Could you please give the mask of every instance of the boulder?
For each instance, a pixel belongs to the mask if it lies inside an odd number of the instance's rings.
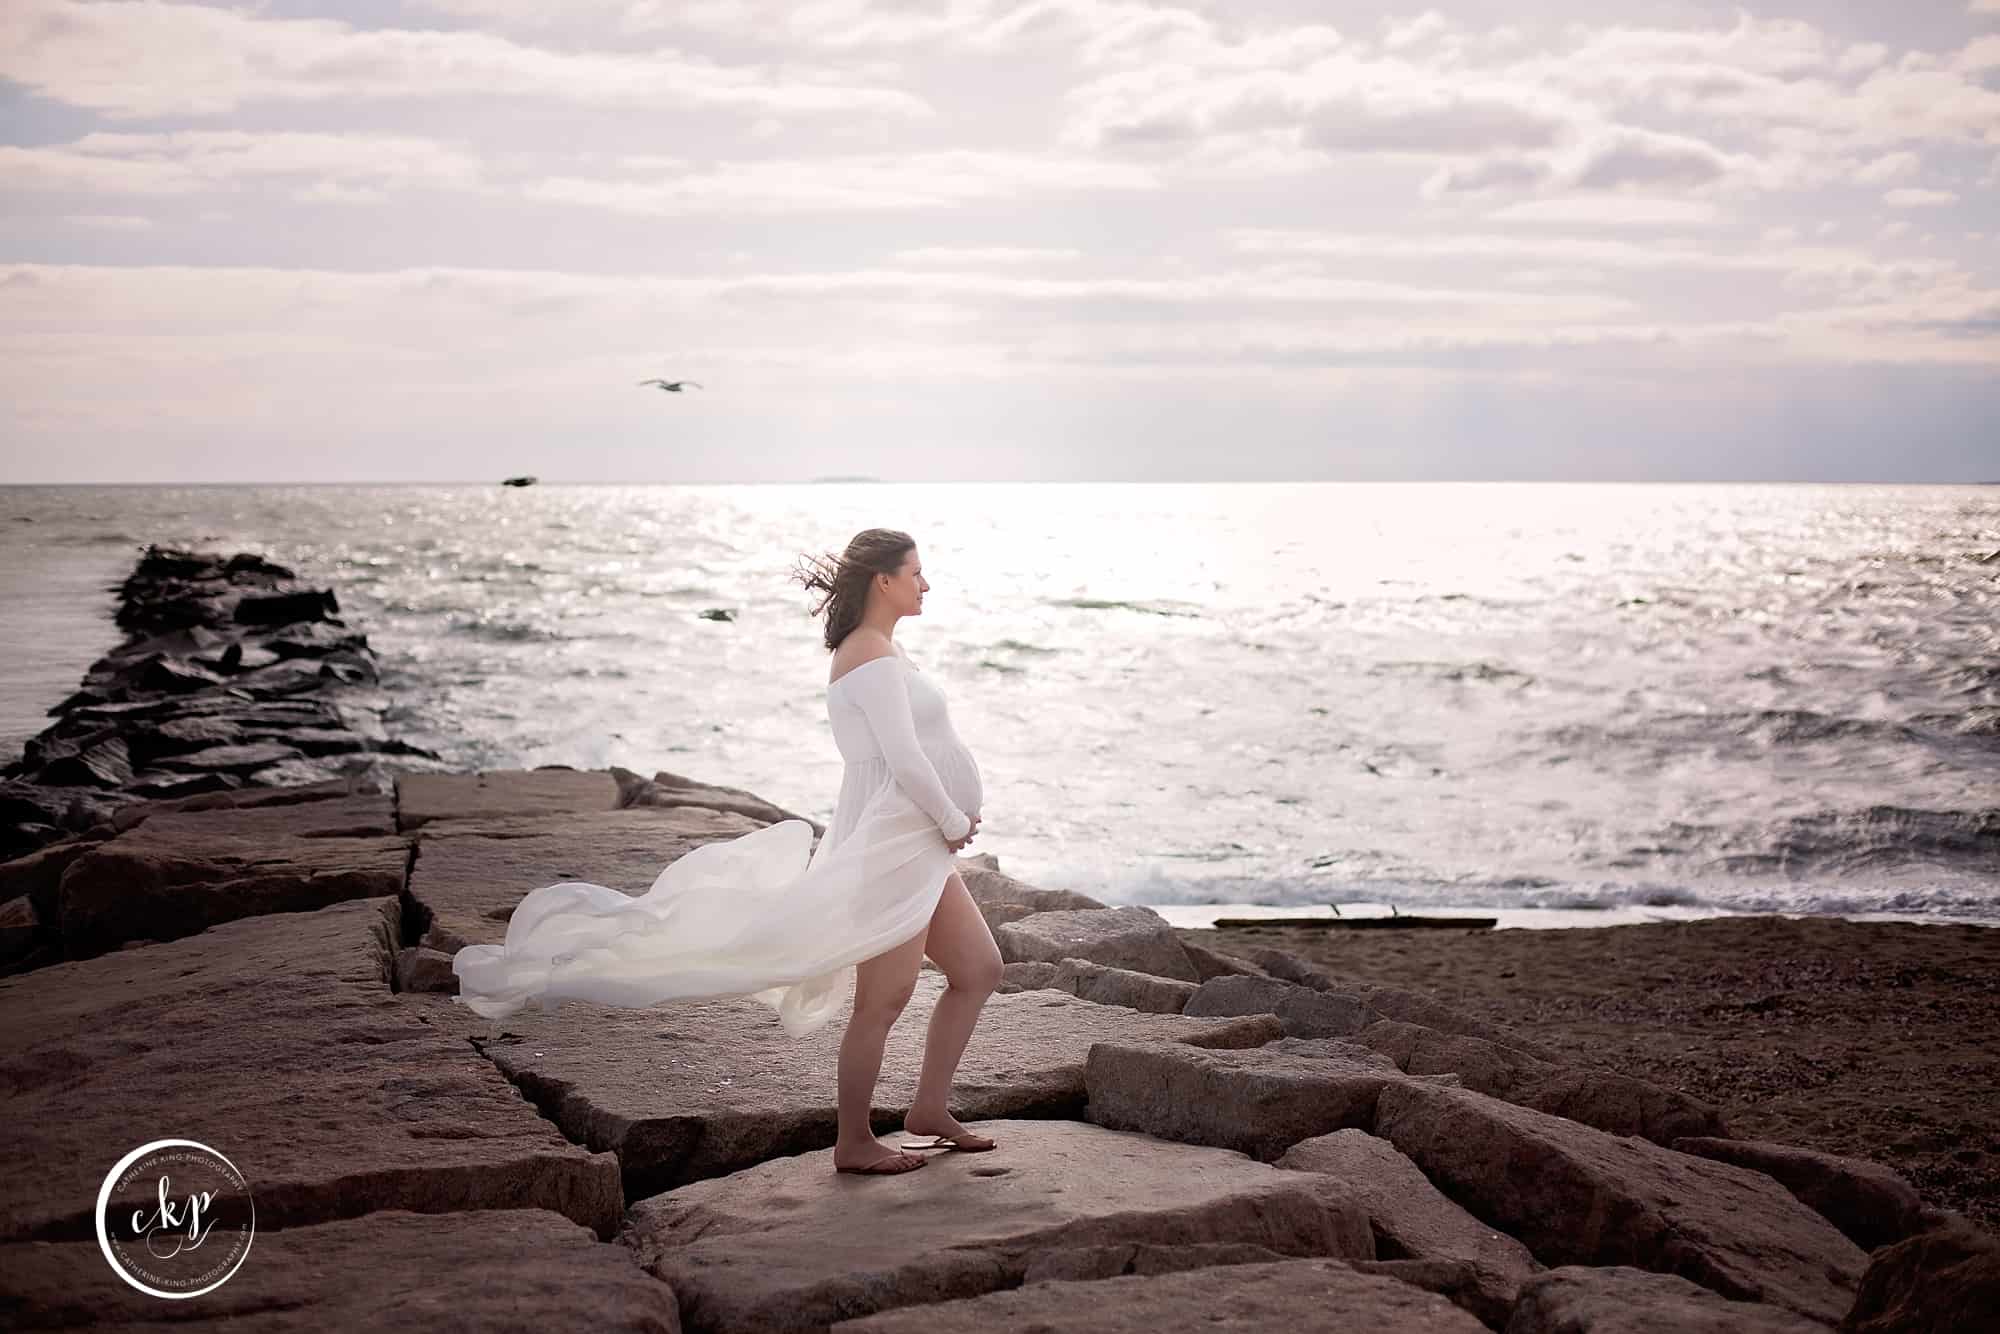
[[[1505,1324],[1523,1282],[1542,1268],[1520,1242],[1482,1223],[1437,1190],[1414,1163],[1387,1142],[1359,1129],[1345,1129],[1297,1142],[1276,1160],[1279,1167],[1313,1174],[1330,1196],[1356,1203],[1369,1214],[1379,1259],[1456,1262],[1465,1270],[1432,1280],[1452,1291],[1453,1299],[1494,1329]]]
[[[155,769],[171,773],[221,771],[243,774],[282,761],[304,758],[304,753],[294,746],[272,741],[264,741],[238,745],[213,746],[202,750],[160,757],[154,764]]]
[[[453,968],[453,957],[435,949],[418,946],[401,948],[396,952],[395,971],[395,990],[399,992],[432,992],[457,995],[459,983]]]
[[[1460,1088],[1439,1088],[1407,1076],[1383,1088],[1373,1129],[1414,1161],[1434,1184],[1478,1218],[1522,1241],[1544,1265],[1624,1265],[1682,1275],[1729,1298],[1777,1304],[1829,1323],[1846,1310],[1866,1257],[1853,1243],[1766,1175],[1673,1151],[1635,1137],[1622,1137]]]
[[[507,1018],[500,1033],[448,997],[411,993],[400,997],[441,1029],[465,1035],[576,1143],[618,1153],[629,1198],[732,1172],[771,1158],[830,1147],[836,1138],[835,1095],[838,1050],[847,1025],[844,1013],[804,1038],[787,1036],[771,1008],[751,998],[675,1001],[640,1010],[567,1001],[545,1013],[532,1006]],[[1093,1004],[1053,990],[990,996],[958,1066],[950,1106],[959,1118],[1080,1116],[1085,1102],[1085,1061],[1093,1041],[1115,1040],[1253,1047],[1276,1034],[1271,1019],[1194,1020]],[[946,985],[941,972],[920,972],[911,1002],[888,1036],[871,1120],[882,1133],[899,1128],[916,1089],[930,1012]]]
[[[168,800],[150,800],[131,803],[118,811],[113,821],[116,831],[123,833],[155,815],[269,807],[350,797],[345,785],[334,780],[316,785],[278,789],[256,789],[200,794]],[[395,832],[393,818],[389,828],[379,831],[386,834]]]
[[[1373,1261],[1349,1261],[1350,1265],[1359,1272],[1387,1277],[1436,1294],[1477,1318],[1480,1311],[1492,1309],[1492,1277],[1470,1262],[1438,1259],[1380,1259]]]
[[[1047,962],[1003,963],[1001,982],[997,990],[1002,993],[1009,994],[1025,990],[1047,989],[1059,965]]]
[[[1783,1308],[1729,1299],[1682,1277],[1625,1266],[1566,1266],[1546,1271],[1526,1281],[1504,1334],[1656,1334],[1661,1330],[1680,1334],[1825,1334],[1825,1325]]]
[[[0,864],[0,900],[24,895],[33,901],[38,919],[44,922],[53,922],[59,914],[59,887],[62,876],[73,863],[107,838],[108,831],[78,835],[43,847],[25,856]]]
[[[1101,964],[1188,982],[1196,982],[1196,973],[1172,928],[1156,912],[1142,907],[1107,908],[1047,911],[1001,925],[993,932],[1005,962],[1042,961],[1056,963],[1074,957]]]
[[[1557,1067],[1519,1051],[1483,1039],[1445,1033],[1420,1025],[1398,1020],[1379,1020],[1355,1034],[1353,1041],[1389,1056],[1399,1067],[1410,1074],[1458,1073],[1464,1086],[1489,1095],[1514,1100],[1513,1094],[1558,1072]]]
[[[977,857],[960,859],[959,873],[971,896],[980,909],[990,929],[996,932],[1002,923],[1014,921],[1042,912],[1099,909],[1107,906],[1087,896],[1069,891],[1037,888],[1001,873],[993,854],[982,854]]]
[[[489,771],[472,774],[442,773],[400,775],[396,785],[396,804],[400,830],[416,830],[435,820],[491,819],[514,817],[544,817],[618,809],[618,786],[611,773],[599,770],[541,769]]]
[[[1270,973],[1259,965],[1246,959],[1214,950],[1188,940],[1184,932],[1181,937],[1183,947],[1196,969],[1200,981],[1206,982],[1216,977],[1236,975],[1256,977],[1270,977]]]
[[[1897,1242],[1925,1229],[1925,1205],[1915,1189],[1896,1171],[1875,1162],[1776,1143],[1709,1137],[1689,1137],[1673,1140],[1672,1148],[1759,1171],[1775,1179],[1867,1251]]]
[[[920,1314],[934,1319],[938,1302],[1016,1286],[1042,1253],[1113,1244],[1250,1244],[1288,1256],[1373,1257],[1365,1216],[1353,1208],[1333,1207],[1298,1177],[1227,1152],[1126,1135],[1070,1120],[998,1120],[976,1126],[1001,1146],[992,1153],[945,1152],[891,1183],[833,1172],[829,1150],[784,1157],[639,1201],[628,1212],[625,1240],[647,1270],[666,1281],[679,1297],[686,1330],[817,1330],[838,1319],[922,1303]],[[1186,1275],[1197,1286],[1254,1266],[1227,1266]],[[1035,1284],[1035,1289],[1076,1294],[1089,1285]]]
[[[1246,1243],[1125,1243],[1039,1251],[1028,1264],[1023,1275],[1023,1284],[1051,1281],[1083,1281],[1132,1274],[1150,1275],[1213,1267],[1220,1265],[1279,1261],[1288,1257],[1267,1247]]]
[[[1519,1034],[1468,1015],[1428,996],[1395,987],[1368,985],[1353,990],[1379,1016],[1423,1025],[1440,1032],[1482,1039],[1556,1065],[1563,1064],[1561,1057],[1549,1049]]]
[[[1196,990],[1195,985],[1130,970],[1099,965],[1083,959],[1070,958],[1057,965],[1045,986],[1100,1004],[1115,1005],[1151,1013],[1179,1014]]]
[[[464,1039],[432,1024],[389,989],[388,972],[401,928],[398,899],[392,897],[228,922],[196,935],[0,979],[0,1009],[9,1019],[0,1075],[0,1154],[35,1168],[0,1176],[0,1240],[89,1240],[102,1176],[120,1154],[166,1134],[193,1138],[233,1158],[249,1179],[260,1233],[399,1208],[427,1214],[502,1208],[549,1208],[609,1239],[623,1212],[616,1159],[571,1145]]]
[[[11,965],[27,957],[44,942],[43,923],[31,898],[27,894],[0,901],[0,966]]]
[[[1409,1074],[1457,1073],[1465,1087],[1619,1135],[1638,1135],[1666,1146],[1691,1127],[1725,1128],[1720,1110],[1691,1096],[1612,1071],[1562,1068],[1519,1050],[1480,1038],[1442,1032],[1400,1020],[1380,1020],[1354,1036],[1353,1041],[1388,1055]]]
[[[425,820],[418,829],[408,891],[422,914],[420,943],[451,956],[469,944],[504,942],[508,920],[523,897],[534,888],[563,881],[586,880],[636,895],[645,894],[665,868],[696,846],[734,838],[763,827],[747,816],[694,807],[597,811],[533,816]],[[398,786],[407,791],[408,776]]]
[[[1719,1109],[1703,1100],[1619,1072],[1589,1068],[1570,1068],[1554,1073],[1512,1099],[1524,1105],[1619,1135],[1639,1136],[1665,1147],[1684,1137],[1727,1137],[1729,1129]]]
[[[68,753],[58,755],[39,766],[34,773],[34,781],[41,786],[84,786],[119,789],[132,781],[133,771],[127,742],[123,737],[111,734]]]
[[[650,781],[629,770],[613,766],[610,771],[618,787],[618,806],[622,809],[636,806],[667,808],[689,806],[745,815],[762,826],[786,820],[799,820],[810,825],[816,838],[826,832],[822,824],[791,812],[742,789],[707,784],[665,771],[659,771]]]
[[[1862,1278],[1854,1304],[1839,1327],[1842,1334],[1956,1334],[2000,1329],[2000,1240],[1958,1215],[1951,1215],[1939,1226],[1875,1251]]]
[[[210,771],[195,773],[160,770],[147,770],[138,773],[122,788],[126,793],[147,799],[173,799],[194,795],[237,790],[245,785],[244,777],[230,772]]]
[[[1269,976],[1318,990],[1349,991],[1354,989],[1339,982],[1330,975],[1298,956],[1268,946],[1252,946],[1245,950],[1245,957],[1265,971]]]
[[[1365,1331],[1369,1334],[1485,1334],[1483,1325],[1442,1298],[1395,1279],[1363,1272],[1339,1261],[1298,1259],[1147,1276],[1116,1277],[1088,1283],[1039,1283],[978,1297],[905,1308],[832,1325],[837,1334],[1042,1334],[1062,1330],[1088,1330],[1095,1334],[1211,1334],[1215,1331]]]
[[[133,939],[169,940],[191,935],[217,923],[267,913],[311,912],[338,901],[400,894],[409,860],[408,840],[392,834],[393,818],[386,797],[354,797],[281,805],[153,815],[129,831],[93,847],[64,871],[59,888],[59,923],[67,953],[73,958],[87,958]]]
[[[1189,1001],[1185,1012],[1200,1015],[1269,1013],[1278,1017],[1287,1036],[1305,1038],[1346,1038],[1357,1034],[1377,1019],[1373,1012],[1355,997],[1342,993],[1324,992],[1280,980],[1230,974],[1204,982]]]
[[[546,1208],[500,1208],[438,1214],[385,1210],[347,1219],[279,1230],[267,1228],[261,1210],[251,1252],[223,1284],[187,1302],[167,1301],[129,1286],[107,1264],[97,1241],[0,1245],[0,1305],[13,1329],[102,1327],[215,1331],[254,1329],[263,1334],[317,1334],[332,1330],[393,1329],[453,1330],[530,1329],[556,1334],[679,1334],[677,1303],[671,1288],[639,1269],[626,1249],[602,1244],[593,1232]]]
[[[1377,1097],[1388,1082],[1408,1079],[1380,1054],[1336,1042],[1295,1043],[1292,1049],[1206,1050],[1175,1043],[1100,1040],[1090,1046],[1084,1074],[1088,1119],[1107,1128],[1134,1130],[1165,1139],[1230,1148],[1269,1162],[1300,1141],[1346,1127],[1368,1127],[1374,1122]]]

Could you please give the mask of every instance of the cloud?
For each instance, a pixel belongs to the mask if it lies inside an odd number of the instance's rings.
[[[922,247],[895,251],[891,258],[906,263],[931,264],[997,264],[1002,265],[1073,261],[1082,257],[1082,251],[1064,248],[991,247]]]
[[[1907,150],[1882,155],[1853,173],[1853,180],[1861,184],[1881,184],[1914,174],[1920,165],[1918,154]]]
[[[639,54],[545,50],[477,31],[359,29],[335,20],[270,18],[198,4],[68,3],[63,0],[10,0],[0,11],[0,74],[43,96],[117,118],[221,115],[251,103],[506,96],[549,99],[589,106],[670,109],[708,108],[791,116],[845,114],[907,118],[930,114],[924,101],[903,89],[839,80],[812,73],[717,63],[664,48]]]
[[[0,146],[0,181],[13,189],[178,195],[226,187],[257,178],[291,175],[318,177],[325,190],[355,192],[364,183],[466,187],[478,180],[481,165],[475,153],[433,140],[399,135],[223,130],[181,130],[151,133],[92,132],[66,144],[33,148]]]
[[[1130,164],[1035,154],[950,150],[937,152],[731,162],[708,170],[683,171],[649,178],[549,177],[522,185],[519,192],[529,198],[652,216],[670,216],[697,213],[758,214],[821,211],[883,211],[948,208],[977,201],[1012,198],[1029,191],[1157,190],[1161,182],[1151,170]]]
[[[1506,222],[1664,227],[1706,225],[1719,221],[1720,215],[1715,205],[1705,201],[1668,198],[1611,195],[1546,199],[1513,204],[1486,215],[1492,220]]]
[[[1693,188],[1711,184],[1731,171],[1733,159],[1708,143],[1695,138],[1619,126],[1595,137],[1585,148],[1569,174],[1576,187],[1595,190],[1611,190],[1628,186]]]
[[[1917,188],[1899,188],[1884,193],[1884,202],[1892,207],[1909,208],[1935,207],[1955,203],[1959,197],[1955,192]]]
[[[1436,155],[1551,146],[1558,141],[1567,122],[1561,115],[1502,100],[1427,96],[1404,99],[1343,99],[1318,106],[1303,123],[1304,145],[1328,152],[1374,152]]]
[[[142,216],[130,215],[73,214],[67,216],[62,220],[81,226],[104,230],[127,231],[149,231],[154,225],[152,219]]]

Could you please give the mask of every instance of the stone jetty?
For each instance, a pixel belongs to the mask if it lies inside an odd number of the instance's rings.
[[[842,1022],[793,1040],[766,1006],[735,997],[620,1010],[573,1001],[489,1024],[453,1001],[452,951],[503,939],[510,911],[537,884],[582,877],[637,893],[686,851],[795,816],[743,790],[679,775],[556,769],[451,774],[399,754],[383,791],[359,791],[346,774],[282,787],[251,781],[178,796],[134,794],[101,736],[62,755],[40,746],[31,773],[121,779],[85,784],[105,817],[0,865],[0,890],[51,934],[2,978],[0,1308],[13,1329],[253,1322],[259,1330],[934,1331],[1321,1329],[1448,1332],[1934,1330],[1997,1308],[2000,1245],[1878,1164],[1736,1137],[1714,1106],[1611,1070],[1578,1065],[1417,992],[1347,983],[1276,949],[1243,959],[1188,943],[1155,914],[1013,879],[988,855],[958,861],[1008,965],[963,1058],[953,1110],[1000,1143],[994,1153],[945,1153],[903,1177],[834,1174],[833,1075]],[[239,1272],[211,1292],[177,1303],[141,1294],[114,1275],[93,1232],[99,1186],[123,1154],[167,1135],[213,1145],[241,1168],[255,1204],[256,1242]],[[944,982],[928,965],[888,1045],[873,1120],[884,1136],[898,1131],[921,1064],[924,1018]],[[135,701],[107,676],[64,716]],[[171,772],[121,730],[144,773]]]

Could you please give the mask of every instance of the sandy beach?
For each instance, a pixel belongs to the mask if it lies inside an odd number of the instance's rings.
[[[1931,1204],[1964,1212],[1989,1230],[2000,1225],[2000,938],[1993,928],[1761,916],[1573,930],[1182,930],[1183,939],[1234,954],[1256,944],[1296,953],[1338,978],[1431,990],[1443,1001],[1553,1047],[1578,1063],[1601,1063],[1711,1101],[1722,1108],[1736,1137],[1772,1140],[1877,1160],[1900,1170]]]

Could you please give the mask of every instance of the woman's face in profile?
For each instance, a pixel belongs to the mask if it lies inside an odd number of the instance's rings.
[[[923,576],[918,552],[914,548],[906,557],[898,572],[889,583],[888,594],[891,604],[901,615],[912,615],[921,613],[923,596],[930,586]]]

